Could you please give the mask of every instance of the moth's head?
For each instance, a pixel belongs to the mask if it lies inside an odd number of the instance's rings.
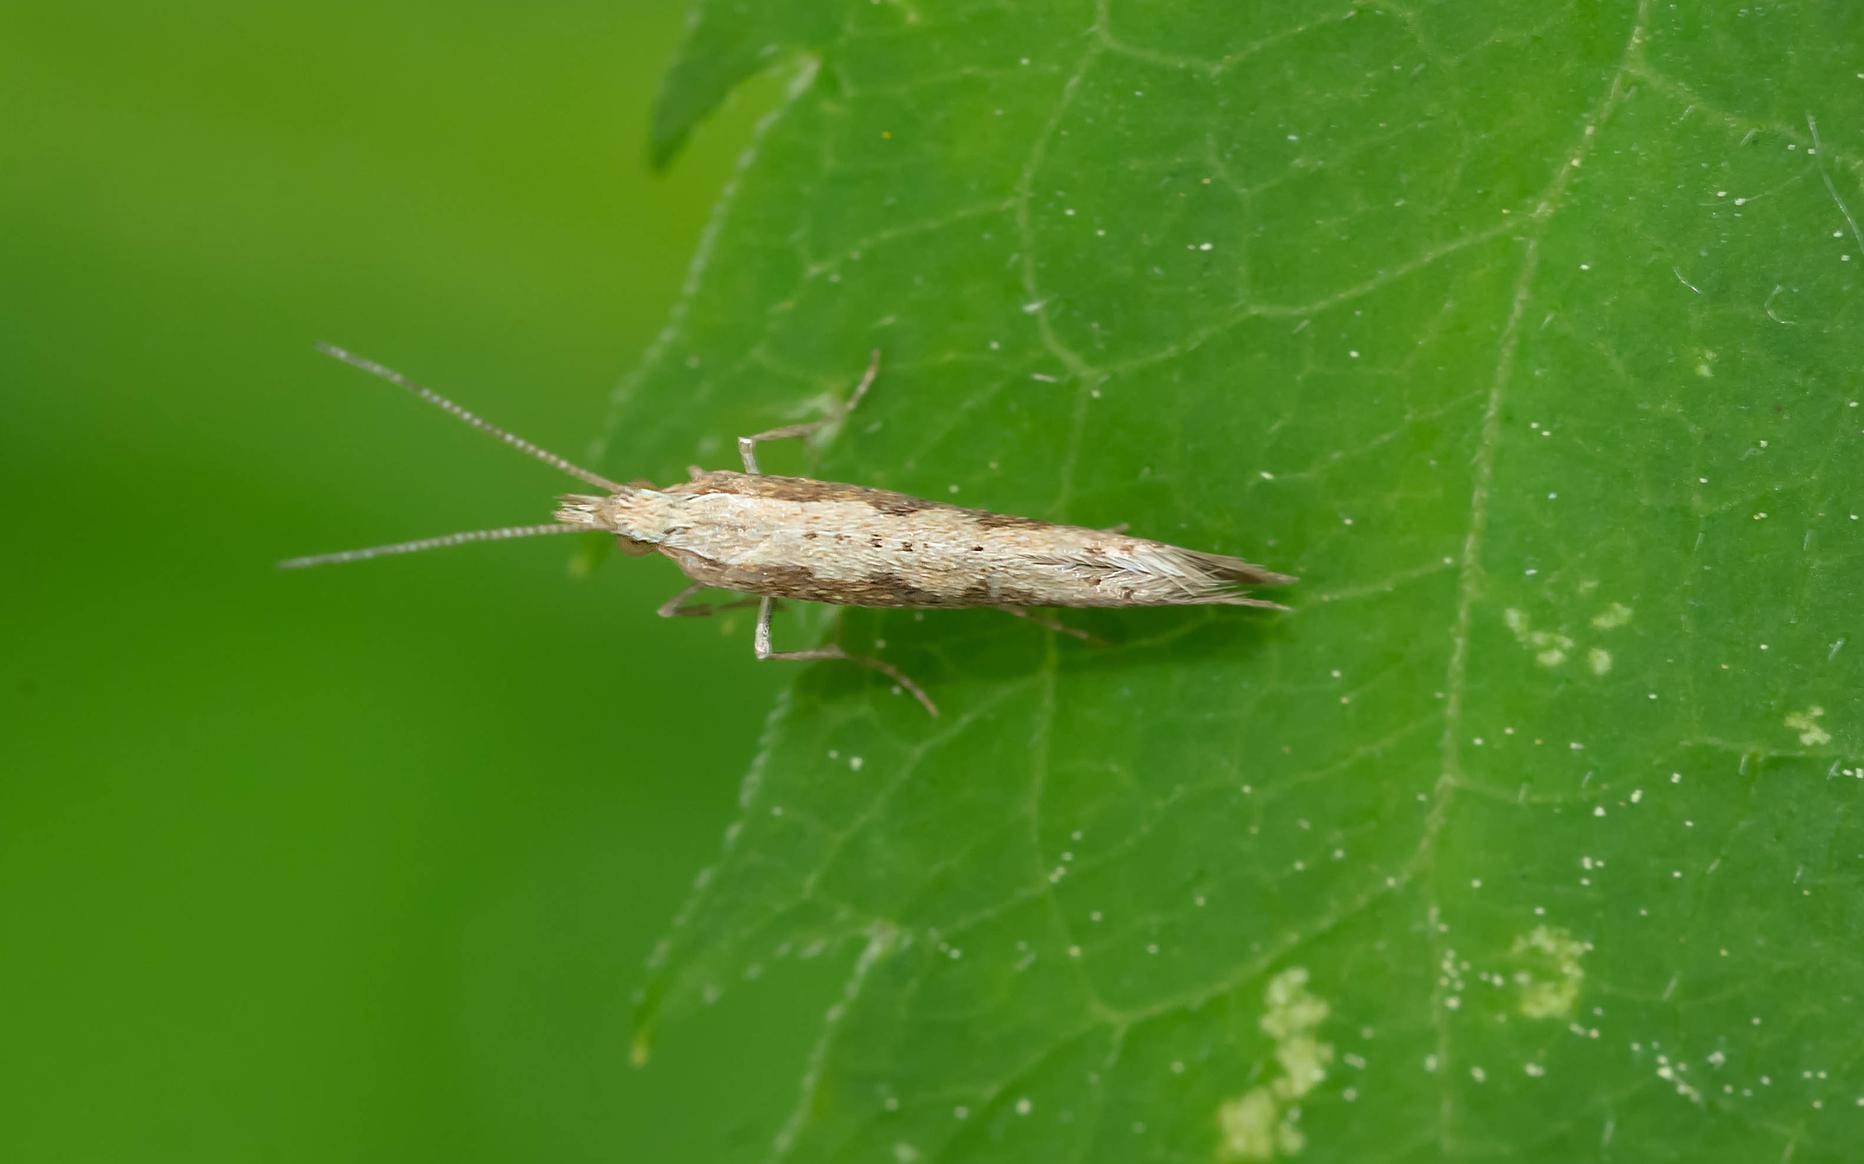
[[[554,516],[556,521],[572,529],[611,533],[620,537],[623,549],[646,553],[661,540],[661,531],[664,525],[660,511],[666,496],[651,488],[639,485],[625,485],[604,496],[572,494],[561,496]]]
[[[569,494],[561,497],[553,517],[562,524],[592,531],[604,530],[609,528],[603,517],[603,511],[608,499],[589,495]]]

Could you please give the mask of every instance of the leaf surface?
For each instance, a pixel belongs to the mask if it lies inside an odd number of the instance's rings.
[[[743,76],[774,63],[794,80],[717,214],[686,297],[613,413],[610,472],[678,478],[686,461],[735,467],[731,437],[818,414],[847,391],[876,346],[885,370],[859,412],[805,456],[767,453],[767,467],[1172,540],[1302,575],[1285,617],[1229,609],[1066,613],[1114,645],[1093,648],[990,612],[780,618],[779,647],[827,636],[898,663],[944,706],[936,722],[874,674],[836,663],[801,666],[744,789],[743,815],[658,954],[641,1004],[644,1041],[660,1021],[783,958],[834,952],[850,967],[771,1155],[792,1160],[1850,1160],[1864,1124],[1860,857],[1864,364],[1857,275],[1864,262],[1859,16],[1835,5],[1727,9],[1535,4],[732,4],[702,0],[655,130],[664,154]]]

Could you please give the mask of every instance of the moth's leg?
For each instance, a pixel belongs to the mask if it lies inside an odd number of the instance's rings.
[[[683,617],[706,617],[722,610],[738,608],[756,604],[758,599],[750,598],[719,604],[701,604],[687,605],[687,600],[697,593],[706,588],[704,584],[694,582],[659,607],[656,613],[662,618]]]
[[[874,349],[870,356],[870,362],[861,380],[849,398],[827,415],[817,420],[784,426],[753,435],[739,438],[738,442],[745,471],[751,474],[761,473],[755,458],[754,447],[758,442],[804,436],[828,424],[840,422],[856,407],[872,385],[877,375],[880,357],[880,349]]]
[[[932,716],[937,717],[939,713],[936,706],[922,688],[890,664],[876,658],[851,654],[836,644],[810,650],[792,651],[772,651],[771,646],[771,616],[774,604],[771,598],[762,598],[754,638],[755,657],[760,660],[782,660],[805,661],[838,659],[857,663],[879,672],[891,679],[915,698]]]
[[[668,618],[681,616],[685,613],[681,608],[688,599],[704,588],[701,584],[693,583],[684,588],[660,606],[656,611],[657,617]]]
[[[1068,626],[1048,616],[1037,614],[1021,607],[1007,606],[1000,606],[996,609],[1031,622],[1046,629],[1070,635],[1082,641],[1095,645],[1108,645],[1105,640],[1084,630]]]
[[[837,411],[837,418],[844,418],[854,410],[865,396],[877,378],[881,356],[880,348],[870,350],[870,362],[854,391]]]

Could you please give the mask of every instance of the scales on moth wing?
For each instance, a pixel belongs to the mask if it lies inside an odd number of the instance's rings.
[[[613,533],[629,553],[662,553],[693,582],[658,610],[662,617],[691,616],[754,603],[759,607],[754,642],[757,659],[844,659],[891,677],[936,717],[936,705],[916,683],[882,659],[850,654],[836,644],[797,652],[771,648],[773,601],[783,598],[849,606],[912,608],[993,607],[1081,637],[1089,636],[1030,614],[1025,607],[1116,607],[1221,604],[1286,609],[1249,593],[1249,588],[1287,584],[1293,579],[1235,558],[1125,534],[967,508],[862,486],[760,473],[754,447],[761,441],[803,436],[845,417],[871,388],[879,368],[877,350],[855,392],[828,417],[739,438],[744,472],[694,470],[689,481],[667,487],[615,483],[498,427],[391,369],[331,345],[318,345],[324,353],[395,384],[467,423],[603,492],[563,496],[553,523],[464,532],[418,541],[287,560],[283,569],[342,562],[479,541],[575,532]],[[690,604],[691,596],[708,587],[735,591],[757,597],[720,605]]]

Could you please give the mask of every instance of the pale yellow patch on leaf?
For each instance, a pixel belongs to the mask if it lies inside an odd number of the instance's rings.
[[[1591,619],[1591,625],[1598,629],[1611,629],[1624,625],[1630,621],[1634,613],[1631,608],[1621,603],[1615,602]]]
[[[1524,612],[1514,608],[1504,610],[1504,621],[1521,645],[1536,652],[1536,662],[1545,667],[1557,667],[1565,661],[1575,644],[1571,637],[1555,632],[1534,630]]]
[[[1585,975],[1580,959],[1591,950],[1590,944],[1574,937],[1564,929],[1543,924],[1516,938],[1508,953],[1518,967],[1511,978],[1516,990],[1517,1010],[1523,1017],[1539,1019],[1569,1018],[1573,1014]]]
[[[1271,978],[1264,991],[1264,1012],[1257,1025],[1274,1041],[1273,1057],[1281,1073],[1270,1081],[1222,1103],[1217,1111],[1220,1136],[1217,1155],[1220,1161],[1263,1161],[1299,1153],[1307,1142],[1299,1127],[1299,1100],[1321,1084],[1334,1058],[1334,1047],[1317,1039],[1314,1031],[1329,1016],[1329,1005],[1307,989],[1308,971],[1295,966]]]
[[[1820,706],[1814,705],[1803,711],[1790,713],[1784,717],[1784,726],[1799,733],[1798,739],[1802,746],[1811,747],[1819,747],[1830,743],[1833,738],[1830,733],[1821,727],[1817,721],[1824,715],[1824,709]]]

